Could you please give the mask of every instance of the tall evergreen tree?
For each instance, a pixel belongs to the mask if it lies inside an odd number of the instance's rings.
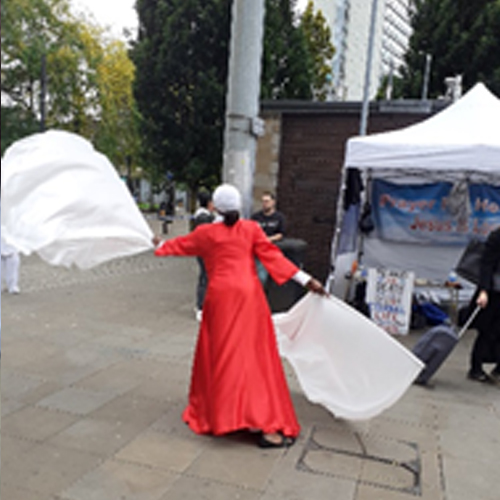
[[[135,94],[142,118],[144,162],[153,174],[153,182],[165,177],[167,172],[171,172],[177,180],[185,182],[195,191],[200,184],[215,184],[220,171],[226,82],[227,78],[230,5],[229,0],[138,0],[139,30],[137,42],[132,51],[132,57],[137,67]]]
[[[335,51],[331,41],[331,31],[323,14],[320,10],[315,12],[313,1],[310,0],[300,20],[300,27],[304,34],[307,50],[312,66],[311,71],[313,92],[316,99],[322,101],[326,100],[329,92],[329,88],[332,78],[332,61]]]
[[[411,21],[413,29],[409,49],[405,57],[405,64],[401,70],[402,80],[395,85],[396,97],[417,98],[421,96],[426,54],[431,54],[432,60],[429,87],[429,97],[437,97],[445,92],[444,78],[459,74],[463,76],[464,90],[468,89],[478,81],[482,81],[496,94],[500,96],[500,1],[493,0],[414,0],[414,11]]]
[[[306,34],[300,27],[294,16],[296,0],[266,0],[265,5],[266,10],[265,19],[264,45],[262,66],[261,97],[265,99],[310,99],[312,95],[313,61],[307,45]]]

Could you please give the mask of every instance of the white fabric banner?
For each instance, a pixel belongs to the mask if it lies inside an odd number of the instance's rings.
[[[85,269],[115,258],[136,254],[153,248],[152,232],[133,199],[128,189],[107,157],[95,150],[90,142],[79,136],[65,131],[52,130],[30,136],[14,143],[6,152],[2,160],[2,192],[1,233],[6,242],[25,254],[36,252],[45,260],[53,265],[76,266]]]
[[[424,366],[422,362],[397,341],[367,318],[342,301],[333,297],[326,298],[308,294],[287,312],[273,315],[281,355],[293,366],[305,395],[311,402],[321,404],[337,417],[352,420],[363,420],[376,416],[396,402],[405,392]]]

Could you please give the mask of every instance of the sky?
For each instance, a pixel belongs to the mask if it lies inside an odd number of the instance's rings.
[[[138,22],[136,12],[134,8],[135,0],[70,0],[76,13],[82,11],[91,15],[100,26],[109,26],[113,35],[122,38],[123,28],[137,28]],[[308,0],[298,0],[297,6],[299,10],[303,10]]]
[[[135,0],[70,0],[73,7],[74,12],[84,12],[90,15],[95,21],[99,25],[104,27],[108,26],[114,36],[122,38],[122,32],[124,28],[131,28],[136,29],[138,22],[136,12],[134,8]]]

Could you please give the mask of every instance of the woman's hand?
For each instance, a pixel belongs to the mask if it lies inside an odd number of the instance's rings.
[[[483,308],[487,307],[488,303],[488,295],[487,291],[483,290],[481,290],[476,301],[476,303],[479,307]]]
[[[317,280],[313,278],[306,283],[306,288],[310,291],[318,294],[324,296],[328,295],[328,294],[321,283]]]

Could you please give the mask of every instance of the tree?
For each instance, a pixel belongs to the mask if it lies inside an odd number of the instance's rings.
[[[40,117],[40,95],[42,74],[42,60],[46,61],[46,75],[48,90],[44,100],[46,105],[46,125],[73,131],[88,138],[118,166],[126,163],[128,158],[135,156],[138,141],[135,106],[132,93],[134,67],[128,56],[127,49],[122,42],[108,39],[104,30],[83,18],[77,19],[70,14],[68,0],[2,0],[2,14],[5,18],[2,34],[2,151],[15,140],[38,129]]]
[[[420,97],[422,88],[426,54],[432,55],[432,64],[429,85],[429,97],[436,97],[444,93],[444,78],[458,74],[462,75],[465,89],[472,87],[478,81],[483,81],[496,95],[500,94],[500,12],[500,2],[496,0],[477,0],[473,2],[465,0],[415,0],[411,21],[413,32],[403,68],[401,68],[401,86],[394,89],[401,93],[394,97]]]
[[[230,2],[226,0],[201,1],[197,0],[138,0],[139,29],[138,38],[132,50],[132,57],[137,67],[135,94],[141,115],[141,130],[144,143],[143,158],[150,171],[153,182],[166,177],[167,172],[173,173],[177,181],[185,182],[194,191],[201,185],[212,185],[217,182],[220,171],[226,82],[227,76]]]
[[[300,20],[300,27],[304,33],[304,37],[309,57],[312,62],[312,81],[313,93],[316,99],[320,101],[326,100],[329,92],[329,88],[332,78],[332,66],[331,61],[335,52],[334,46],[331,42],[331,31],[328,26],[325,18],[321,11],[314,12],[314,3],[310,0]]]
[[[40,118],[40,98],[42,71],[42,61],[53,59],[61,48],[72,42],[72,28],[63,21],[68,15],[68,6],[66,0],[2,0],[1,9],[2,20],[1,43],[2,134],[2,150],[24,133],[32,133],[37,127],[37,123]],[[54,76],[49,70],[48,78]]]
[[[313,62],[306,39],[306,34],[295,21],[294,14],[295,0],[266,0],[265,6],[266,10],[265,17],[264,39],[261,86],[261,98],[266,99],[308,99],[312,98]]]

